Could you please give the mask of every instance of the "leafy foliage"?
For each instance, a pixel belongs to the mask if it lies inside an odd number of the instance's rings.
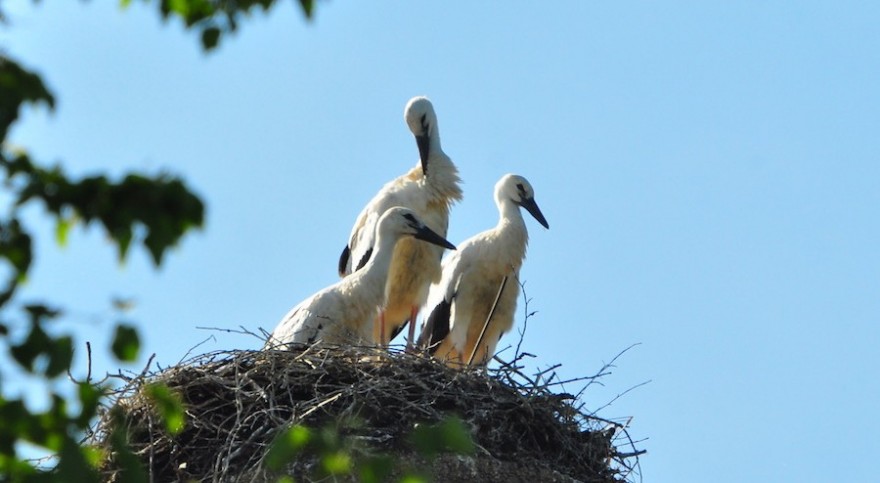
[[[237,30],[242,19],[251,15],[256,11],[269,12],[278,2],[274,0],[240,0],[235,2],[219,0],[159,0],[159,10],[163,19],[176,17],[182,20],[186,28],[199,31],[203,48],[207,51],[216,48],[224,35],[229,35]],[[312,17],[314,0],[298,0],[303,13],[308,19]],[[123,7],[130,4],[130,0],[122,0]]]
[[[471,437],[470,432],[464,422],[458,418],[451,417],[437,424],[417,427],[411,436],[414,447],[423,455],[431,457],[444,452],[452,452],[460,454],[473,454],[475,450],[475,445]]]
[[[395,465],[394,461],[390,456],[363,452],[354,447],[350,439],[342,438],[340,429],[334,426],[329,426],[316,430],[299,423],[280,433],[270,445],[264,464],[270,470],[283,473],[287,465],[298,459],[316,459],[320,463],[310,476],[316,479],[345,475],[357,475],[360,481],[367,483],[378,483],[389,480]],[[475,446],[469,430],[461,420],[453,416],[439,424],[417,427],[411,436],[416,451],[423,456],[432,457],[445,452],[468,455],[473,454]],[[424,483],[427,479],[416,474],[404,474],[400,481],[412,483]]]
[[[32,236],[20,214],[22,208],[36,202],[43,205],[55,224],[57,242],[65,244],[70,230],[80,222],[85,226],[98,223],[116,246],[120,260],[125,260],[133,243],[144,247],[157,267],[164,261],[164,255],[190,231],[204,224],[204,204],[182,180],[165,172],[155,176],[132,172],[115,181],[102,174],[73,180],[59,166],[47,167],[32,159],[25,150],[11,150],[6,143],[6,137],[26,106],[55,108],[56,99],[41,77],[10,57],[0,47],[0,166],[11,201],[0,216],[0,352],[0,482],[98,481],[97,466],[106,455],[78,443],[93,420],[107,389],[89,380],[79,382],[60,379],[69,372],[74,356],[74,339],[68,335],[56,335],[49,327],[63,312],[47,303],[26,304],[21,315],[13,316],[10,306],[20,285],[26,281],[34,257]],[[202,45],[206,51],[217,47],[222,37],[236,31],[242,19],[259,10],[267,12],[276,4],[275,0],[160,0],[156,3],[163,18],[179,17],[187,29],[199,31]],[[2,384],[12,366],[5,361],[9,360],[34,380],[49,386],[49,403],[44,411],[31,410],[22,398],[8,397]],[[179,398],[162,384],[149,388],[167,430],[172,434],[184,426],[184,410]],[[112,436],[112,456],[124,470],[124,481],[145,482],[149,480],[139,461],[128,447],[127,435],[121,427]],[[140,351],[140,341],[135,327],[122,323],[116,327],[111,350],[120,362],[135,362]],[[24,460],[20,452],[22,442],[41,448],[55,457],[47,464]],[[312,15],[313,0],[298,0],[307,19]],[[339,458],[327,464],[335,472],[344,466],[344,460]],[[73,391],[61,391],[61,384],[73,385]],[[5,16],[0,10],[0,27]],[[18,325],[23,331],[9,330]],[[124,7],[131,0],[120,0]]]

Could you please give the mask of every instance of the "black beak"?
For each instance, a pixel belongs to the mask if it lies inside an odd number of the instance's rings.
[[[427,134],[419,135],[415,136],[419,152],[421,164],[423,171],[423,175],[427,177],[427,168],[429,152],[430,143],[430,139]]]
[[[444,238],[426,226],[421,226],[413,236],[418,239],[440,246],[456,251],[456,247]]]
[[[537,204],[533,198],[527,198],[519,204],[524,208],[542,225],[549,230],[549,225]]]

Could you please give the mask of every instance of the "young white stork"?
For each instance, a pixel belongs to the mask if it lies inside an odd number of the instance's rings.
[[[369,261],[375,250],[374,226],[382,213],[391,206],[402,206],[411,209],[430,228],[443,237],[447,234],[450,205],[463,198],[457,169],[441,148],[436,114],[430,101],[424,97],[414,97],[405,107],[404,118],[416,141],[421,162],[405,174],[386,184],[365,207],[357,218],[348,242],[340,257],[338,268],[341,277],[345,277],[359,270]],[[408,321],[412,321],[409,328],[408,346],[413,342],[415,318],[419,308],[425,303],[430,283],[439,281],[441,274],[440,263],[443,247],[416,242],[411,239],[404,239],[395,247],[387,281],[385,305],[374,326],[373,343],[386,346]]]
[[[502,177],[495,186],[494,197],[500,213],[499,222],[494,228],[475,235],[459,245],[459,249],[444,260],[441,283],[431,286],[426,309],[430,311],[420,334],[419,345],[452,367],[486,364],[493,355],[500,337],[512,328],[519,290],[518,274],[526,253],[528,238],[527,229],[519,207],[525,208],[540,224],[549,229],[549,225],[534,199],[534,190],[528,181],[520,176],[509,174]]]
[[[456,249],[447,240],[426,226],[410,209],[394,207],[385,212],[378,221],[372,256],[359,271],[320,291],[295,306],[280,322],[265,347],[270,348],[292,343],[313,344],[317,342],[327,344],[344,345],[369,344],[372,339],[372,322],[385,297],[385,286],[395,244],[402,239],[419,239],[445,248]]]

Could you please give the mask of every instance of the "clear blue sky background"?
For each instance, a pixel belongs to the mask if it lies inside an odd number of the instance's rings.
[[[158,271],[138,249],[122,267],[98,228],[76,230],[63,250],[54,243],[53,228],[32,208],[29,226],[40,233],[36,266],[21,301],[51,297],[69,310],[61,325],[102,351],[115,316],[110,309],[110,296],[133,297],[146,351],[164,365],[174,364],[203,339],[215,337],[194,351],[259,347],[254,338],[200,330],[196,326],[271,328],[293,304],[336,280],[335,263],[357,213],[382,184],[416,164],[418,150],[402,119],[403,106],[412,95],[429,95],[437,109],[444,148],[460,168],[466,199],[452,211],[449,238],[456,243],[496,223],[492,186],[506,172],[528,176],[552,229],[528,220],[532,240],[523,272],[532,316],[524,345],[540,368],[560,362],[563,378],[591,374],[628,345],[639,343],[585,400],[597,408],[634,385],[651,380],[602,411],[604,418],[632,418],[631,432],[649,452],[641,461],[645,482],[864,481],[873,480],[880,391],[877,348],[880,328],[880,2],[561,2],[545,5],[521,2],[385,2],[332,1],[318,3],[315,22],[307,23],[293,5],[281,5],[271,17],[255,16],[214,54],[203,56],[195,36],[136,1],[125,13],[107,2],[22,2],[4,5],[10,18],[0,37],[7,51],[41,73],[59,98],[58,111],[30,110],[10,137],[43,161],[60,161],[75,176],[106,170],[172,171],[185,177],[209,204],[207,229],[185,241]],[[116,370],[109,358],[95,357],[95,372]]]

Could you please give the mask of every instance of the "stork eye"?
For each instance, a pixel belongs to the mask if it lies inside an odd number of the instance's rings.
[[[521,197],[526,195],[526,190],[523,184],[522,183],[518,183],[516,186]]]
[[[403,215],[405,219],[414,224],[416,224],[418,223],[415,217],[410,213],[407,213]]]
[[[428,131],[428,124],[426,114],[423,114],[420,119],[420,123],[423,130],[426,132]]]

